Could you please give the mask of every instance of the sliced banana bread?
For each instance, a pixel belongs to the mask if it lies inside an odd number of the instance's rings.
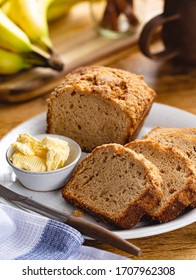
[[[124,144],[135,138],[146,116],[149,111],[156,94],[152,89],[147,86],[142,77],[123,70],[100,66],[80,67],[67,75],[62,83],[52,92],[51,96],[48,100],[47,125],[47,133],[61,134],[70,137],[79,143],[83,151],[89,152],[97,146],[108,143],[115,143]]]
[[[180,150],[182,152],[190,159],[192,160],[195,166],[196,166],[196,138],[188,136],[180,132],[173,132],[169,133],[157,133],[153,135],[152,134],[149,138],[145,138],[162,144],[169,147],[173,147]]]
[[[191,160],[196,169],[196,128],[188,128],[178,129],[177,128],[175,132],[170,132],[170,129],[166,128],[158,129],[158,128],[153,130],[144,137],[146,139],[150,139],[157,142],[166,145],[164,146],[173,147],[179,149],[186,156]],[[195,200],[189,207],[196,208],[196,197]]]
[[[165,134],[169,133],[178,132],[182,133],[188,136],[195,137],[196,137],[196,128],[175,128],[161,127],[157,126],[145,135],[142,138],[142,139],[151,138],[154,136],[161,134]]]
[[[107,144],[96,148],[80,163],[72,178],[62,190],[62,196],[68,201],[78,207],[88,212],[92,215],[102,220],[119,228],[127,229],[132,227],[139,222],[142,216],[158,204],[162,196],[162,191],[161,187],[162,181],[157,168],[143,156],[138,154],[133,151],[118,144]]]
[[[178,150],[174,148],[164,146],[164,145],[145,139],[147,140],[136,140],[126,145],[126,147],[131,149],[138,153],[143,155],[156,166],[159,170],[163,180],[163,191],[164,195],[161,201],[159,206],[155,207],[148,213],[151,218],[160,222],[166,222],[174,219],[189,205],[195,200],[196,196],[196,173],[195,169],[190,160],[186,157]]]

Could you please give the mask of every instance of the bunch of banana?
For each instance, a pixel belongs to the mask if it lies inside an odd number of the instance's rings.
[[[57,18],[69,12],[74,5],[85,0],[1,0],[0,1],[0,74],[14,74],[24,69],[28,69],[36,66],[49,67],[58,70],[63,70],[63,64],[54,49],[54,47],[49,35],[49,31],[48,22]],[[98,0],[86,0],[87,1],[100,1]]]
[[[38,46],[47,52],[51,52],[53,47],[49,34],[47,18],[47,11],[50,4],[55,0],[10,0],[6,1],[2,8],[8,17],[19,27],[24,31],[29,38],[32,43]]]
[[[31,68],[36,66],[52,68],[56,70],[63,70],[63,64],[53,50],[53,46],[49,36],[47,18],[47,10],[49,6],[54,0],[0,0],[0,70],[0,74],[13,74],[25,69]]]
[[[52,59],[39,54],[34,52],[20,54],[18,53],[8,51],[2,48],[0,48],[0,75],[4,75],[13,74],[20,72],[20,71],[25,69],[29,69],[33,67],[49,67],[55,70],[59,71],[63,69],[63,64],[60,62],[56,62],[54,58]]]

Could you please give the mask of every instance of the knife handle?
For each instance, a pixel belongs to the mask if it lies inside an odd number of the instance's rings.
[[[82,234],[102,242],[112,246],[123,251],[131,254],[136,256],[140,256],[142,253],[141,249],[126,240],[123,239],[114,233],[98,225],[83,220],[83,219],[72,216],[70,216],[65,223],[73,227],[82,233]]]

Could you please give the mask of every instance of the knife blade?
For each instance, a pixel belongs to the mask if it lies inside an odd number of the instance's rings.
[[[126,240],[125,240],[109,230],[98,225],[84,220],[78,217],[74,217],[74,216],[68,213],[49,207],[38,202],[34,200],[29,197],[24,196],[13,191],[0,184],[0,197],[8,201],[12,202],[18,206],[33,211],[46,217],[54,219],[67,224],[78,230],[82,234],[114,247],[118,249],[136,256],[140,256],[142,253],[141,249]]]

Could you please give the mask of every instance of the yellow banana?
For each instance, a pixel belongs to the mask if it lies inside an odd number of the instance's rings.
[[[1,56],[0,63],[0,75],[5,74],[3,75],[14,74],[19,72],[22,70],[40,66],[41,67],[48,67],[52,68],[56,70],[60,70],[63,68],[58,68],[56,64],[56,60],[54,63],[53,58],[48,59],[36,53],[25,53],[22,55],[18,53],[11,52],[4,49],[0,48],[0,58]]]
[[[23,69],[27,69],[32,67],[31,63],[25,60],[25,57],[20,55],[16,53],[10,52],[6,50],[2,49],[0,49],[0,58],[1,56],[0,65],[0,74],[13,74],[18,72],[22,70]]]
[[[29,40],[29,39],[25,33],[8,18],[0,8],[0,46],[11,51],[18,52],[27,52],[31,51],[31,43]]]
[[[56,0],[52,2],[48,9],[47,14],[47,20],[50,22],[59,18],[67,14],[75,4],[76,1],[77,1],[78,2],[82,0],[78,0],[72,1],[70,0]]]
[[[0,6],[4,4],[4,3],[8,1],[6,0],[0,0]]]
[[[0,7],[5,14],[7,14],[8,8],[9,10],[10,2],[7,0],[0,0]]]
[[[72,8],[74,6],[78,3],[83,2],[98,2],[101,0],[54,0],[50,5],[48,8],[47,17],[47,18],[49,22],[57,19],[67,14]]]
[[[34,62],[37,61],[40,66],[46,67],[50,67],[57,70],[61,70],[63,69],[63,65],[61,61],[57,58],[57,56],[54,57],[35,46],[31,43],[27,35],[16,25],[3,13],[1,9],[0,10],[0,47],[8,51],[18,53],[25,58],[28,57],[28,59],[33,58]],[[1,63],[2,57],[0,56],[1,57],[0,61],[0,65]],[[10,58],[10,55],[6,56]]]
[[[32,43],[37,45],[43,49],[48,52],[52,52],[53,45],[49,36],[48,24],[47,19],[47,12],[49,5],[55,0],[9,0],[9,5],[8,3],[5,9],[7,16],[25,32],[29,38]]]

